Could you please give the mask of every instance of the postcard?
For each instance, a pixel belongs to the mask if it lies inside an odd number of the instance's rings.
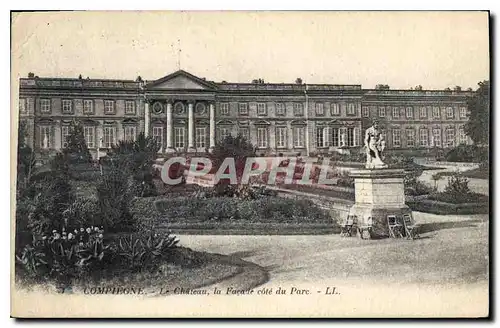
[[[490,315],[489,194],[490,58],[489,11],[125,11],[11,12],[12,104],[11,198],[12,202],[11,315],[16,318],[485,318]]]

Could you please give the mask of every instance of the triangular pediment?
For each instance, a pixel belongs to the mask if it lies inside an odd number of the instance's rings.
[[[212,90],[216,89],[216,85],[213,83],[200,78],[182,70],[178,71],[155,81],[151,81],[146,85],[146,89],[152,90],[156,89],[179,90],[185,89],[190,90]]]

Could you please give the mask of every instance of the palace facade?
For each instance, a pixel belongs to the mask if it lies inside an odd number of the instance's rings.
[[[206,152],[227,135],[243,134],[256,147],[259,155],[310,155],[360,147],[363,143],[363,132],[375,118],[381,122],[389,149],[411,149],[448,148],[463,143],[472,143],[463,130],[468,117],[466,99],[473,91],[449,90],[390,90],[386,85],[372,89],[362,89],[361,85],[282,83],[265,83],[260,80],[249,83],[212,82],[180,70],[155,81],[131,80],[102,80],[78,78],[40,78],[30,73],[29,78],[20,78],[19,116],[27,128],[26,140],[41,156],[53,154],[64,147],[71,121],[75,119],[82,123],[87,144],[94,157],[101,156],[118,140],[135,138],[141,132],[156,137],[162,145],[159,156],[177,152]]]

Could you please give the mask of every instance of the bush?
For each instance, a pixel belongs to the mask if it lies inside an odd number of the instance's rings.
[[[423,199],[421,200],[417,200],[407,201],[406,204],[414,211],[416,211],[441,215],[462,214],[482,214],[490,212],[487,204],[483,203],[471,203],[455,204],[428,199]]]
[[[33,191],[34,195],[32,198],[28,197],[24,204],[31,204],[28,211],[23,213],[18,214],[23,215],[28,214],[28,227],[33,234],[49,234],[53,229],[60,230],[66,225],[63,218],[63,212],[74,200],[74,194],[69,182],[65,177],[59,176],[54,176],[40,181],[33,186]],[[20,221],[24,219],[19,218]]]
[[[96,268],[99,262],[102,261],[109,246],[104,244],[104,231],[96,227],[89,227],[69,232],[58,230],[54,230],[50,235],[34,236],[31,244],[25,246],[19,255],[16,256],[17,262],[28,276],[37,279],[43,278],[60,282],[70,282],[72,279],[91,274]]]
[[[103,219],[103,225],[105,229],[113,232],[120,231],[130,231],[134,229],[136,221],[134,219],[129,210],[130,203],[132,199],[132,196],[130,192],[130,180],[128,175],[124,172],[118,169],[114,169],[102,176],[97,186],[97,193],[99,209]]]
[[[103,226],[104,224],[97,199],[88,197],[80,197],[75,199],[73,203],[63,212],[63,218],[65,223],[65,227],[69,230],[78,229],[88,226]]]
[[[122,265],[133,271],[139,271],[150,270],[158,266],[160,259],[168,254],[171,249],[175,248],[179,241],[175,236],[171,236],[167,233],[157,233],[150,230],[147,234],[131,235],[118,238],[117,249],[118,253]]]
[[[448,178],[448,183],[445,188],[444,192],[436,193],[430,195],[429,199],[443,202],[455,204],[470,203],[479,203],[488,201],[488,197],[484,195],[480,194],[474,193],[469,189],[468,184],[468,179],[461,174],[457,172]]]
[[[462,144],[450,150],[445,156],[446,161],[453,162],[473,162],[475,163],[488,162],[488,156],[489,156],[487,147],[481,147],[474,145],[464,145]]]
[[[189,221],[195,222],[218,221],[233,221],[264,222],[311,222],[325,220],[329,219],[327,213],[309,200],[300,199],[296,200],[277,197],[268,196],[252,200],[241,200],[234,198],[228,198],[224,197],[203,199],[189,199],[182,197],[171,199],[161,199],[155,201],[155,207],[162,216],[168,218],[170,222]]]

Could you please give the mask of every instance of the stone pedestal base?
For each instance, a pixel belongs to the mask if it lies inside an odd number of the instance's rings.
[[[357,217],[357,226],[359,229],[358,233],[360,233],[359,237],[366,239],[376,239],[389,237],[389,233],[387,221],[387,216],[392,215],[397,217],[401,217],[406,214],[411,216],[411,209],[406,205],[398,207],[391,207],[360,204],[356,204],[351,207],[348,215]]]
[[[405,204],[404,187],[404,170],[392,169],[375,169],[371,170],[354,170],[349,173],[355,180],[355,203],[351,208],[348,215],[356,217],[357,225],[360,230],[363,233],[362,238],[383,238],[389,236],[387,217],[393,215],[400,218],[406,214],[411,216],[411,209]]]

